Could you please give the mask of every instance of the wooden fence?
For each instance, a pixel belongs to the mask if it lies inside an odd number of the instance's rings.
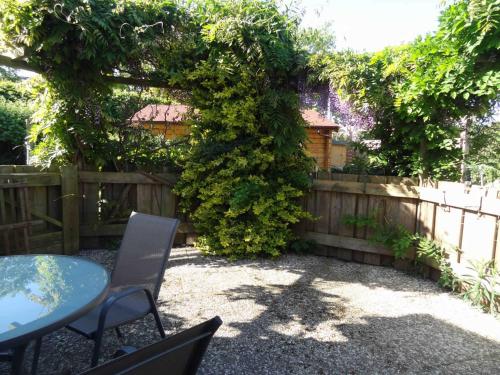
[[[440,182],[419,187],[414,179],[382,176],[363,176],[343,174],[330,174],[327,180],[314,180],[312,191],[304,202],[306,209],[319,219],[303,223],[299,229],[305,237],[314,240],[322,246],[320,250],[323,254],[373,264],[388,264],[393,262],[391,250],[367,241],[373,233],[365,227],[345,224],[343,218],[347,216],[374,216],[378,223],[401,224],[410,231],[420,233],[442,244],[447,251],[454,266],[460,267],[467,266],[470,260],[487,260],[494,259],[500,266],[500,236],[499,232],[500,200],[496,189],[482,188],[478,186],[466,187],[462,183]]]
[[[450,259],[459,266],[475,259],[495,259],[500,266],[500,236],[499,231],[500,201],[497,190],[474,186],[467,188],[461,183],[439,182],[434,185],[418,186],[417,181],[409,178],[378,176],[363,176],[344,174],[329,174],[327,179],[314,179],[312,190],[305,199],[304,205],[318,220],[303,223],[297,228],[304,237],[315,240],[321,246],[321,253],[372,264],[389,264],[393,262],[392,251],[367,240],[373,234],[369,228],[345,224],[343,218],[347,216],[365,216],[374,215],[379,223],[388,222],[405,226],[409,231],[420,233],[443,244],[450,253]],[[0,166],[0,180],[23,180],[28,189],[32,224],[30,228],[30,246],[32,251],[54,252],[71,254],[82,248],[94,248],[109,245],[108,240],[122,237],[130,210],[159,215],[180,217],[177,212],[177,200],[171,189],[176,178],[168,174],[127,173],[78,171],[74,166],[42,172],[31,166]],[[191,224],[183,223],[178,232],[177,243],[186,243],[194,236]]]
[[[132,210],[140,212],[172,217],[179,216],[176,211],[177,201],[171,190],[176,177],[166,174],[126,173],[79,171],[74,167],[64,167],[59,170],[41,171],[31,166],[0,166],[0,181],[21,180],[27,185],[30,205],[31,223],[29,240],[31,252],[49,252],[71,254],[82,248],[94,248],[109,244],[109,239],[120,238],[123,234],[128,216]],[[187,242],[193,231],[190,225],[182,223],[178,231],[177,242]],[[0,254],[5,252],[0,243]]]

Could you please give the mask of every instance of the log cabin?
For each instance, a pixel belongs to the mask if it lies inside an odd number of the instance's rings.
[[[180,104],[150,104],[134,114],[131,120],[133,126],[139,126],[148,129],[155,135],[161,135],[168,139],[174,139],[178,137],[189,135],[190,131],[187,121],[190,110],[188,106]],[[317,111],[313,109],[303,109],[301,112],[304,119],[307,124],[306,130],[308,138],[306,145],[307,152],[315,159],[318,169],[326,170],[330,170],[333,164],[333,154],[332,139],[333,133],[339,131],[339,126],[332,121],[323,116]]]

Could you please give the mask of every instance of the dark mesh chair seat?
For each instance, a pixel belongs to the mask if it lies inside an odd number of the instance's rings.
[[[110,308],[105,321],[104,329],[114,328],[127,323],[137,320],[137,319],[147,315],[150,311],[150,305],[145,293],[133,293],[116,301]],[[99,317],[103,307],[103,305],[101,305],[78,320],[70,324],[70,329],[79,333],[89,338],[93,338],[93,335],[97,332],[98,328]],[[120,295],[120,292],[110,292],[108,298],[112,297],[116,295]]]
[[[154,316],[157,327],[161,337],[166,337],[155,303],[158,296],[179,221],[174,219],[132,212],[128,222],[111,277],[111,289],[106,299],[100,306],[76,321],[69,324],[68,328],[95,341],[91,365],[97,365],[103,332],[107,329],[115,328],[117,333],[121,336],[118,327],[122,325],[144,317],[150,313]]]

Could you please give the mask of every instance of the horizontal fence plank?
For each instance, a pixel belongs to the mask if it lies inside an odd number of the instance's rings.
[[[126,224],[108,224],[104,225],[100,224],[94,225],[80,225],[80,235],[84,237],[114,236],[121,236],[125,233]],[[177,229],[177,233],[187,234],[191,234],[195,232],[192,223],[181,223]]]
[[[419,199],[423,201],[435,203],[444,206],[448,206],[491,215],[500,216],[500,199],[493,197],[485,197],[475,193],[470,193],[460,192],[456,190],[449,192],[440,189],[425,187],[421,187],[398,184],[383,184],[354,182],[350,181],[314,180],[313,182],[312,189],[318,191],[325,191],[355,194],[361,194],[402,198]]]
[[[7,180],[13,180],[16,182],[22,182],[24,186],[31,187],[36,187],[57,186],[61,185],[61,178],[59,173],[42,172],[38,173],[0,173],[0,182]]]
[[[34,236],[30,236],[30,250],[40,251],[44,253],[62,253],[63,249],[63,235],[62,231],[56,231],[58,232],[53,232],[41,234]]]
[[[411,198],[418,199],[419,195],[417,186],[413,186],[390,184],[368,183],[345,181],[319,180],[314,180],[312,188],[319,191],[330,191],[355,194],[361,194],[382,196]]]
[[[456,191],[449,192],[445,190],[425,187],[419,187],[420,195],[420,200],[439,204],[441,206],[446,206],[464,209],[470,211],[492,215],[500,216],[500,200],[495,197],[484,197],[476,193],[468,193]]]
[[[81,183],[105,183],[128,184],[166,184],[173,185],[177,179],[175,175],[166,173],[154,174],[135,172],[103,172],[81,171],[79,173],[79,179]]]
[[[122,236],[125,230],[126,224],[108,224],[104,225],[100,224],[94,225],[80,225],[80,236],[86,237],[111,236]]]
[[[0,231],[8,231],[22,228],[26,228],[30,226],[39,225],[43,224],[43,220],[33,220],[29,221],[24,221],[7,224],[0,224]]]
[[[304,232],[304,238],[314,241],[321,245],[346,249],[382,255],[387,255],[392,256],[393,252],[380,245],[374,244],[366,240],[362,239],[355,238],[315,232]]]
[[[46,215],[33,208],[31,208],[30,212],[32,216],[38,217],[38,218],[43,220],[44,221],[52,224],[61,228],[63,227],[62,222]],[[10,205],[14,204],[15,208],[19,207],[15,203],[7,199],[4,201]],[[33,202],[32,205],[35,205],[40,202]],[[43,199],[45,196],[45,194],[43,194]]]

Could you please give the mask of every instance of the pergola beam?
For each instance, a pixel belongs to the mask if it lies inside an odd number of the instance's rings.
[[[113,84],[120,84],[127,85],[148,87],[169,88],[173,89],[172,85],[171,85],[164,81],[146,79],[129,77],[106,75],[102,75],[100,78],[104,81]],[[16,69],[20,69],[42,74],[45,72],[38,67],[30,65],[29,63],[23,60],[16,59],[8,57],[9,56],[0,55],[0,65],[1,65]]]

